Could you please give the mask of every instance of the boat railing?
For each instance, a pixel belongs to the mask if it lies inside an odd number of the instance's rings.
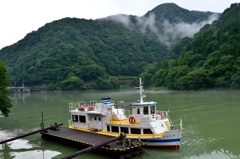
[[[180,122],[179,125],[173,125],[172,123],[171,128],[171,129],[175,130],[180,129],[182,129],[182,119],[180,119]],[[175,123],[179,122],[179,120],[175,121],[173,122]]]
[[[82,101],[77,103],[78,105],[78,107],[86,106],[86,105],[85,101]]]
[[[169,128],[172,130],[176,130],[181,129],[181,126],[179,125],[174,125]]]
[[[73,103],[69,103],[69,111],[78,109],[79,108],[85,106],[96,106],[94,105],[98,102],[96,101],[91,101],[88,103],[84,102],[86,101],[82,101],[75,104]]]
[[[73,125],[72,124],[72,120],[70,118],[68,121],[69,126]]]
[[[161,120],[164,119],[168,119],[171,125],[173,125],[173,124],[169,115],[168,114],[169,111],[156,110],[158,111],[156,111],[157,113],[156,114],[161,116]]]
[[[78,108],[78,104],[70,103],[69,104],[69,111],[74,110]]]
[[[88,103],[87,103],[84,101],[78,102],[77,105],[78,103],[78,107],[89,106],[96,106],[94,105],[98,102],[94,100],[92,101],[91,101]]]
[[[124,113],[126,117],[129,117],[130,115],[130,110],[128,110],[124,109]]]

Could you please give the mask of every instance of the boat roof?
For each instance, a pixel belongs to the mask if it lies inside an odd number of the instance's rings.
[[[130,106],[153,106],[157,104],[157,102],[144,102],[140,103],[131,103]]]

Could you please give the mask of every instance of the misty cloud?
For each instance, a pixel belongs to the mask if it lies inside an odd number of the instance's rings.
[[[205,21],[198,22],[190,24],[190,23],[181,22],[172,24],[168,21],[166,20],[161,23],[159,21],[158,24],[160,24],[162,28],[160,31],[158,26],[157,28],[157,24],[155,18],[155,14],[150,14],[149,17],[133,17],[136,19],[136,23],[134,25],[129,16],[127,15],[118,14],[120,15],[116,15],[108,17],[107,19],[118,22],[122,24],[130,30],[137,29],[143,34],[144,34],[148,33],[146,32],[147,30],[151,32],[159,41],[168,47],[171,47],[173,43],[177,42],[180,38],[187,37],[193,37],[195,33],[196,33],[206,24],[211,24],[213,21],[218,19],[218,14],[213,14]]]
[[[173,24],[171,24],[167,21],[168,20],[164,21],[163,26],[164,34],[163,32],[162,36],[165,37],[169,35],[171,39],[172,40],[175,41],[179,39],[179,38],[188,37],[193,37],[203,26],[207,24],[211,24],[213,21],[218,19],[218,15],[216,14],[212,14],[206,21],[202,21],[197,23],[188,24],[190,23],[181,22]],[[169,41],[170,39],[166,39]],[[162,42],[164,43],[163,40]]]
[[[156,26],[155,25],[155,14],[149,14],[151,15],[147,18],[143,17],[139,17],[137,18],[137,22],[138,26],[141,26],[141,32],[144,33],[145,33],[147,28],[154,33],[158,34],[158,30]]]

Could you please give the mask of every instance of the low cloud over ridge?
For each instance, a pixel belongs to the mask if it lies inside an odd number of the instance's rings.
[[[218,19],[220,15],[216,14],[213,14],[209,16],[207,20],[194,23],[192,23],[180,22],[171,24],[168,20],[163,20],[165,21],[156,23],[155,14],[150,14],[150,16],[148,17],[133,17],[136,19],[136,23],[134,25],[132,21],[131,22],[130,16],[126,15],[119,14],[117,15],[112,16],[105,18],[123,24],[124,26],[130,30],[138,29],[142,34],[146,34],[147,32],[146,33],[147,30],[154,34],[157,39],[163,44],[168,47],[171,47],[173,43],[177,42],[180,38],[187,37],[193,37],[195,33],[197,33],[203,26],[207,24],[211,24],[213,21]],[[157,24],[160,24],[162,28],[162,32],[157,26]]]

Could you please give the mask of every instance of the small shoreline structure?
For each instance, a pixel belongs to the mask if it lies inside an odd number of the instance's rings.
[[[8,87],[6,88],[10,90],[14,93],[29,93],[33,91],[34,90],[30,87],[26,87],[22,86],[24,87]]]
[[[5,117],[1,111],[0,112],[0,118],[3,117]]]

